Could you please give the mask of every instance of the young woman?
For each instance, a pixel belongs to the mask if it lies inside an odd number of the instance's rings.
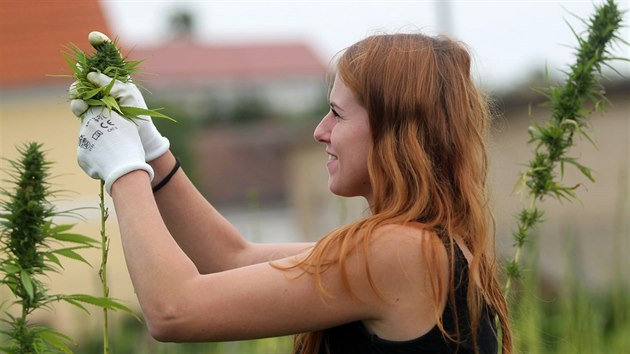
[[[114,114],[73,100],[72,111],[84,117],[79,135],[78,162],[90,177],[103,179],[113,199],[119,223],[127,265],[151,335],[162,341],[221,341],[296,334],[295,353],[497,353],[499,341],[496,320],[500,325],[502,353],[511,353],[512,347],[506,305],[497,282],[493,245],[494,230],[486,190],[487,156],[485,144],[488,115],[486,103],[471,79],[469,55],[462,45],[450,39],[416,34],[371,35],[347,49],[338,57],[330,99],[330,110],[315,130],[315,139],[326,146],[329,190],[340,196],[363,196],[371,208],[371,216],[331,232],[314,244],[250,244],[197,192],[169,150],[169,144],[148,119],[137,126]],[[134,85],[116,82],[112,91],[122,105],[144,106],[143,98]],[[111,79],[94,72],[88,78],[98,85],[108,85]]]

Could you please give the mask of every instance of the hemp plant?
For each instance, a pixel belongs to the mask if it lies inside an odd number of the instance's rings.
[[[591,169],[579,162],[577,158],[568,155],[576,135],[585,138],[594,144],[587,131],[590,126],[590,115],[594,112],[602,110],[607,101],[603,87],[597,82],[597,77],[602,75],[602,67],[606,66],[619,73],[607,63],[613,60],[629,60],[612,56],[609,50],[612,43],[619,42],[628,45],[617,33],[621,26],[622,14],[613,0],[607,0],[604,4],[595,8],[595,12],[588,22],[581,20],[588,28],[584,39],[571,28],[578,43],[576,50],[576,60],[565,73],[567,77],[563,84],[535,90],[547,99],[546,105],[551,111],[551,118],[545,123],[533,122],[528,131],[530,138],[528,143],[534,146],[533,157],[520,177],[516,189],[529,196],[529,204],[516,215],[517,225],[513,235],[516,249],[514,257],[506,266],[507,278],[504,291],[508,294],[512,280],[518,278],[521,272],[520,259],[523,247],[532,232],[542,221],[544,213],[536,204],[548,197],[560,200],[572,201],[578,198],[575,190],[581,185],[570,186],[563,184],[564,166],[571,165],[578,169],[588,180],[595,182]]]
[[[132,83],[132,75],[138,72],[140,60],[132,60],[122,56],[120,50],[117,46],[117,40],[111,40],[101,32],[93,31],[88,36],[88,41],[96,51],[87,54],[74,44],[69,47],[71,53],[66,53],[66,61],[72,70],[75,81],[70,94],[70,99],[81,99],[89,106],[99,106],[111,112],[112,110],[123,117],[131,121],[150,119],[145,117],[163,118],[174,121],[174,119],[162,113],[157,109],[119,105],[118,101],[110,94],[116,80],[126,83]],[[99,192],[101,255],[101,262],[99,273],[103,297],[109,297],[109,291],[107,279],[107,264],[109,248],[109,239],[106,232],[106,221],[109,217],[108,210],[105,206],[104,199],[104,181],[100,180]],[[107,75],[113,79],[108,86],[100,87],[89,81],[87,77],[90,72],[97,72]],[[108,309],[103,307],[103,354],[109,353],[109,332]]]
[[[122,56],[117,44],[117,39],[112,41],[105,35],[94,30],[88,35],[88,39],[95,51],[91,53],[85,52],[75,45],[70,45],[64,58],[73,72],[72,76],[76,81],[73,92],[69,95],[71,99],[80,99],[84,101],[90,106],[100,106],[114,111],[123,117],[130,120],[144,120],[143,116],[164,118],[174,121],[172,118],[159,112],[160,109],[150,109],[141,107],[125,106],[119,105],[115,97],[109,95],[116,80],[126,83],[132,82],[132,74],[137,73],[142,60],[132,60]],[[100,87],[89,81],[87,77],[90,72],[97,72],[107,75],[113,79],[110,84],[104,87]]]
[[[63,267],[60,257],[64,257],[89,264],[77,251],[96,247],[97,242],[89,237],[71,232],[72,224],[55,224],[54,217],[74,215],[72,211],[57,211],[49,199],[57,193],[51,190],[48,181],[50,164],[46,159],[40,143],[29,143],[18,149],[20,160],[7,160],[11,168],[7,173],[10,177],[7,181],[13,186],[12,190],[0,189],[0,193],[4,198],[0,203],[0,286],[6,286],[15,298],[3,311],[2,323],[9,328],[0,330],[0,334],[9,338],[9,342],[0,346],[2,352],[16,354],[71,352],[69,345],[74,343],[71,338],[51,328],[30,323],[30,314],[39,309],[50,309],[54,302],[64,301],[87,311],[84,305],[88,304],[107,309],[118,309],[131,312],[128,308],[109,298],[80,294],[50,294],[50,290],[43,280],[51,273],[59,273]],[[19,315],[9,310],[15,306],[20,306]]]

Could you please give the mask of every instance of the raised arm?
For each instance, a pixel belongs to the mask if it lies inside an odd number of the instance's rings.
[[[113,198],[120,229],[125,258],[135,290],[152,335],[159,340],[177,341],[238,339],[287,334],[322,328],[358,319],[373,317],[376,308],[368,302],[357,303],[342,283],[336,272],[330,272],[323,278],[329,292],[337,297],[332,305],[322,300],[311,275],[300,276],[301,270],[281,270],[267,262],[204,275],[177,244],[163,221],[152,193],[150,182],[154,174],[153,169],[144,160],[144,152],[135,125],[115,113],[97,108],[90,108],[84,118],[80,132],[77,153],[79,164],[89,176],[105,180],[106,190]],[[244,246],[226,246],[233,242],[239,245],[238,233],[229,229],[217,215],[209,218],[215,222],[193,228],[203,228],[214,225],[215,229],[206,230],[209,239],[221,239],[219,251],[248,248]],[[174,181],[173,196],[180,186],[183,194],[196,192],[186,181],[182,172]],[[277,260],[279,265],[290,266],[292,259]],[[368,285],[367,280],[363,279],[359,284]],[[207,251],[211,256],[221,252]]]
[[[179,169],[167,184],[155,193],[155,199],[161,215],[167,227],[179,245],[194,262],[201,273],[210,273],[244,266],[297,254],[311,247],[312,243],[256,243],[248,242],[231,223],[227,220],[204,198],[187,177],[184,169]],[[175,164],[175,159],[171,152],[167,152],[149,163],[155,172],[155,177],[151,185],[159,183],[172,169]]]
[[[369,276],[366,256],[358,245],[346,256],[343,271],[338,263],[327,264],[318,282],[311,273],[292,266],[310,251],[271,262],[262,262],[204,274],[176,242],[164,221],[150,187],[154,171],[144,158],[144,150],[135,125],[116,114],[99,108],[90,108],[84,118],[80,132],[77,153],[79,164],[88,175],[104,180],[107,191],[114,201],[126,261],[134,287],[151,333],[157,340],[170,341],[232,340],[282,335],[323,329],[362,319],[367,327],[397,339],[408,339],[423,329],[401,322],[401,318],[417,318],[434,311],[435,306],[426,295],[430,293],[424,285],[428,273],[422,270],[426,262],[422,260],[418,242],[409,242],[402,232],[392,232],[382,236],[376,235],[368,251],[370,255]],[[250,261],[266,253],[252,246],[243,246],[238,234],[217,213],[192,230],[210,228],[197,244],[206,244],[206,240],[219,240],[220,248],[210,246],[209,256],[231,251]],[[181,173],[173,177],[172,195],[161,202],[175,202],[178,196],[190,199],[193,207],[205,203]],[[175,221],[171,227],[186,230],[185,222]],[[332,259],[340,252],[338,244],[329,250]],[[208,216],[204,213],[193,213],[193,217]],[[168,218],[176,218],[178,214],[174,213]],[[396,325],[394,332],[387,328]],[[429,308],[417,307],[425,303]],[[239,263],[225,260],[227,264]],[[433,316],[424,317],[431,321]]]
[[[387,305],[379,299],[373,291],[368,291],[370,285],[359,259],[350,259],[348,269],[353,289],[364,295],[359,302],[345,286],[339,275],[338,267],[334,266],[322,276],[322,283],[331,298],[324,299],[311,274],[303,274],[300,269],[282,270],[267,262],[260,263],[211,274],[199,274],[195,266],[175,243],[161,219],[152,195],[147,174],[142,171],[134,171],[119,178],[113,185],[112,194],[117,214],[125,257],[134,287],[152,336],[160,341],[178,341],[235,340],[284,335],[322,329],[357,320],[377,317]],[[291,266],[295,258],[286,258],[275,261],[275,266]]]
[[[177,243],[191,259],[201,273],[211,273],[266,261],[295,254],[313,245],[308,243],[257,244],[249,242],[203,197],[187,177],[184,169],[179,169],[168,183],[156,193],[155,198],[164,221]],[[159,183],[172,169],[175,164],[175,159],[169,149],[170,145],[168,139],[162,136],[148,116],[143,116],[143,120],[135,122],[144,152],[145,158],[156,173],[153,184]],[[147,107],[141,93],[134,84],[117,81],[113,84],[110,94],[115,97],[121,106]],[[94,72],[87,75],[88,79],[95,84],[101,86],[108,86],[113,79],[103,74]],[[73,113],[78,116],[82,116],[87,106],[84,101],[74,100],[71,106]]]

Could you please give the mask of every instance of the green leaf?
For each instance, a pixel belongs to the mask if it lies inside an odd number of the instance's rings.
[[[75,62],[74,62],[69,58],[64,56],[64,59],[68,65],[74,72],[77,75],[81,75],[81,69],[78,68]]]
[[[126,62],[125,66],[126,70],[130,72],[134,72],[138,70],[138,66],[144,61],[142,60],[126,60]]]
[[[7,264],[3,264],[0,269],[3,269],[3,272],[7,274],[11,274],[20,272],[21,270],[22,269],[18,266],[14,264],[6,263]]]
[[[72,299],[71,299],[64,297],[60,299],[62,300],[74,306],[75,306],[84,311],[88,314],[90,314],[89,310],[84,306],[80,303]]]
[[[101,98],[101,100],[109,110],[113,109],[118,112],[121,112],[120,105],[119,107],[118,103],[114,97],[107,95]]]
[[[97,241],[87,236],[79,234],[69,233],[61,233],[57,234],[51,234],[50,237],[55,239],[59,241],[75,243],[87,245],[97,244]]]
[[[76,345],[76,343],[68,336],[54,330],[44,327],[38,327],[43,330],[38,333],[39,337],[46,341],[49,344],[68,354],[72,354],[72,352],[67,344]]]
[[[175,119],[159,112],[156,110],[146,109],[137,107],[127,106],[121,106],[121,111],[125,117],[134,118],[139,118],[139,116],[144,115],[154,117],[167,119],[173,122],[177,122]]]
[[[84,303],[92,305],[103,308],[114,310],[120,310],[127,313],[131,314],[135,317],[138,318],[136,314],[132,310],[126,306],[120,303],[114,299],[107,297],[97,297],[85,294],[74,294],[70,295],[63,295],[63,299],[66,301],[72,301]]]
[[[112,70],[116,70],[117,68],[114,66],[108,66],[108,67],[104,69],[102,73],[106,75],[110,76],[109,74]]]
[[[105,106],[105,103],[100,100],[92,99],[86,99],[85,102],[90,106]]]
[[[51,252],[46,252],[45,254],[44,252],[44,257],[56,264],[63,269],[65,269],[61,263],[58,257]]]
[[[92,267],[90,263],[83,257],[79,254],[74,251],[76,249],[82,249],[87,247],[74,247],[70,248],[65,248],[56,250],[51,253],[56,253],[65,257],[79,261],[80,261]]]
[[[572,158],[566,157],[561,160],[564,162],[566,162],[571,164],[575,166],[579,169],[581,173],[585,175],[591,182],[595,182],[595,180],[593,176],[592,175],[592,170],[589,168],[581,164],[574,158]]]
[[[521,276],[521,268],[519,264],[514,260],[510,260],[506,265],[506,271],[509,276],[513,278],[520,278]]]
[[[117,74],[116,74],[109,83],[108,85],[103,88],[103,93],[105,96],[109,96],[112,88],[115,83],[117,79]]]
[[[53,233],[60,233],[71,229],[76,225],[70,224],[60,224],[62,225],[57,225],[50,229],[49,231]]]
[[[597,147],[597,144],[595,142],[583,129],[579,128],[578,127],[578,132],[579,132],[581,136],[585,137],[593,146]]]
[[[26,270],[21,270],[20,274],[21,282],[30,299],[33,300],[34,298],[34,288],[31,277],[30,276]]]
[[[97,88],[92,89],[82,93],[80,96],[81,96],[81,99],[86,100],[92,98],[102,92],[102,88],[101,87],[97,87]]]

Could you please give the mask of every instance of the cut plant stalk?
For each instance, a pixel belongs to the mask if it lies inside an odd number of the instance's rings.
[[[574,158],[566,155],[573,144],[575,133],[593,142],[586,130],[590,124],[590,113],[603,109],[606,99],[603,89],[596,79],[596,74],[601,75],[602,65],[614,69],[607,63],[613,60],[630,60],[626,58],[616,58],[610,55],[609,48],[612,42],[618,41],[628,45],[617,33],[621,26],[622,15],[613,0],[609,0],[604,4],[597,7],[589,23],[582,21],[588,26],[586,39],[582,38],[571,28],[578,42],[575,62],[567,73],[566,83],[559,86],[553,86],[537,91],[546,97],[548,101],[546,105],[551,108],[551,119],[544,124],[533,123],[529,128],[530,144],[534,145],[534,156],[528,165],[529,169],[522,174],[516,188],[521,193],[527,192],[529,199],[529,206],[518,212],[516,229],[513,233],[516,249],[514,257],[506,266],[507,277],[504,292],[508,295],[513,279],[518,278],[521,273],[520,259],[522,254],[522,248],[530,236],[530,232],[542,222],[543,212],[536,204],[548,197],[570,201],[577,199],[576,189],[580,186],[567,186],[562,183],[565,165],[572,165],[591,181],[595,181],[589,168],[583,165]],[[594,109],[588,109],[586,103],[594,103]]]
[[[115,97],[109,95],[116,80],[126,83],[132,82],[132,74],[137,73],[140,61],[123,58],[118,47],[116,40],[112,41],[102,33],[95,31],[88,34],[88,40],[96,51],[89,56],[75,45],[70,47],[71,52],[66,59],[73,72],[73,76],[76,81],[71,99],[82,99],[86,104],[86,111],[89,106],[99,106],[111,112],[112,110],[123,117],[132,121],[139,119],[150,119],[149,117],[163,118],[175,121],[171,118],[155,110],[139,107],[123,106],[118,104]],[[100,201],[99,206],[100,210],[101,264],[99,271],[99,276],[101,283],[102,297],[109,298],[109,291],[107,279],[107,264],[109,249],[109,240],[106,230],[106,221],[108,217],[108,210],[105,206],[104,199],[104,182],[100,181],[99,195]],[[103,354],[109,354],[109,322],[108,309],[103,307]],[[105,74],[113,79],[110,84],[104,87],[99,87],[88,80],[87,75],[91,72],[97,72]]]
[[[107,265],[109,249],[109,239],[106,233],[106,222],[108,218],[108,208],[105,207],[104,198],[104,181],[100,180],[100,186],[99,197],[100,201],[99,205],[101,222],[100,227],[101,251],[101,263],[99,271],[99,275],[101,282],[102,297],[109,298],[109,292],[107,276]],[[103,351],[105,354],[109,353],[109,322],[108,309],[103,307]]]

